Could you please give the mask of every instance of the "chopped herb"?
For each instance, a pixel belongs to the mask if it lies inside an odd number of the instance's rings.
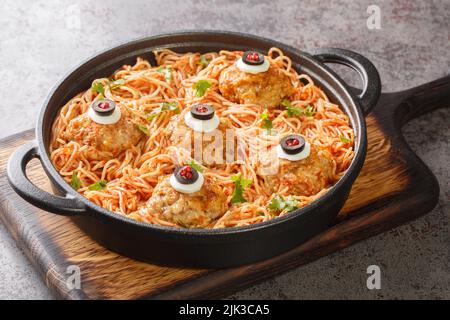
[[[125,84],[125,79],[119,79],[112,81],[110,84],[110,88],[113,89],[119,88],[123,85]]]
[[[344,136],[340,136],[340,138],[341,142],[345,143],[349,143],[352,141]]]
[[[181,113],[177,105],[177,102],[164,102],[159,105],[161,106],[155,109],[149,114],[148,114],[147,118],[150,122],[152,120],[163,112],[168,111],[173,111],[177,114]]]
[[[287,115],[288,117],[301,116],[304,114],[304,110],[302,108],[294,107],[292,106],[291,101],[285,99],[280,103],[286,108],[287,112]]]
[[[314,116],[314,113],[313,108],[311,105],[307,105],[306,108],[295,107],[293,106],[292,105],[291,101],[284,99],[281,103],[286,109],[288,118],[289,117],[300,116],[304,116],[309,117]]]
[[[212,85],[211,81],[207,80],[199,80],[194,84],[193,88],[197,97],[202,97],[211,86]]]
[[[137,128],[147,135],[148,135],[149,137],[150,133],[148,129],[145,125],[139,124],[136,123]]]
[[[292,197],[287,197],[289,198],[285,199],[280,195],[276,195],[271,201],[268,206],[269,210],[273,212],[281,211],[285,211],[289,212],[294,210],[298,208],[298,204],[296,199]]]
[[[203,167],[194,160],[192,160],[188,162],[188,165],[193,168],[199,172],[203,172]]]
[[[90,190],[101,190],[105,189],[107,185],[107,181],[103,180],[101,180],[93,184],[92,184],[87,188]]]
[[[161,67],[156,70],[156,71],[160,73],[164,74],[166,81],[170,83],[172,79],[172,69],[170,67],[164,68],[165,67]]]
[[[313,106],[309,105],[307,105],[305,109],[305,116],[310,117],[314,116],[315,113],[314,110]]]
[[[102,99],[104,98],[105,90],[105,88],[103,84],[102,83],[98,81],[94,81],[91,86],[91,89],[99,94],[99,98]],[[109,85],[110,89],[115,89],[125,84],[125,80],[123,79],[118,79],[111,82],[109,82],[108,87]]]
[[[91,88],[93,91],[103,95],[104,97],[105,90],[103,84],[97,81],[94,81],[91,86]]]
[[[203,67],[207,67],[209,63],[210,62],[206,59],[205,55],[201,55],[200,57],[200,61],[197,63]]]
[[[239,203],[245,202],[248,201],[244,198],[243,193],[246,187],[250,186],[252,184],[252,180],[242,178],[241,172],[231,177],[231,179],[235,184],[235,189],[232,196],[231,202],[234,204]]]
[[[261,211],[258,211],[257,214],[261,216],[265,216],[265,213]]]
[[[269,119],[269,116],[268,111],[266,108],[265,110],[260,116],[260,117],[262,120],[262,127],[270,131],[272,128],[272,120]]]
[[[77,174],[76,171],[74,171],[71,178],[71,183],[70,183],[72,187],[76,190],[78,190],[81,186],[82,184],[80,179],[79,179]]]

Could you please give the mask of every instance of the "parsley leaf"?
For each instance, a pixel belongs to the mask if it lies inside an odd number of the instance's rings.
[[[200,61],[197,63],[203,67],[207,67],[209,63],[210,62],[206,59],[205,55],[201,55],[200,57]]]
[[[156,71],[160,73],[164,74],[165,78],[168,83],[170,83],[172,79],[172,69],[170,67],[164,68],[165,67],[161,67],[156,70]]]
[[[97,81],[94,81],[91,86],[91,88],[93,91],[103,95],[104,97],[105,90],[103,84]]]
[[[244,198],[243,193],[246,187],[250,186],[252,184],[252,180],[242,178],[241,172],[231,177],[231,179],[235,184],[235,189],[232,196],[231,202],[234,204],[239,203],[246,202],[248,201]]]
[[[102,83],[98,81],[94,81],[91,86],[91,89],[99,94],[100,99],[103,99],[104,97],[105,92],[105,88],[103,84]],[[126,83],[124,79],[118,79],[111,82],[110,81],[108,85],[112,91],[112,89],[114,89],[118,88]]]
[[[352,141],[350,139],[346,138],[346,137],[341,135],[340,138],[341,142],[345,143],[349,143]]]
[[[207,80],[200,80],[196,82],[193,87],[195,94],[198,97],[202,97],[211,86],[212,85],[211,81]]]
[[[314,111],[313,106],[309,105],[307,105],[305,109],[305,116],[310,117],[314,116],[315,112]]]
[[[266,108],[265,110],[260,116],[260,117],[262,120],[262,126],[264,129],[271,130],[272,128],[272,120],[269,119],[269,116],[268,111]]]
[[[164,102],[159,105],[161,106],[155,109],[149,114],[148,114],[147,118],[150,122],[152,120],[163,112],[168,111],[173,111],[177,114],[181,113],[180,112],[177,102]]]
[[[72,187],[76,190],[78,190],[80,188],[82,184],[80,179],[79,179],[77,174],[76,171],[74,171],[71,177],[71,181],[70,183]]]
[[[268,207],[271,212],[284,211],[290,212],[298,208],[298,204],[296,199],[292,197],[287,197],[289,198],[285,199],[280,195],[276,195],[271,201],[268,206]]]
[[[110,84],[110,89],[114,89],[119,88],[123,85],[125,84],[125,79],[119,79],[112,81]]]
[[[188,165],[199,172],[203,172],[203,167],[194,160],[192,160],[188,162]]]
[[[92,184],[87,188],[90,190],[101,190],[105,189],[107,185],[107,181],[103,180],[101,180],[93,184]]]
[[[281,103],[286,109],[288,117],[301,116],[311,117],[314,116],[313,106],[309,105],[306,106],[306,108],[295,107],[293,106],[292,105],[291,101],[284,99]]]
[[[304,111],[302,108],[294,107],[292,106],[291,101],[285,99],[280,103],[286,108],[287,112],[287,116],[289,117],[300,116],[304,115]]]
[[[150,132],[146,126],[141,124],[136,123],[137,128],[147,135],[150,136]]]

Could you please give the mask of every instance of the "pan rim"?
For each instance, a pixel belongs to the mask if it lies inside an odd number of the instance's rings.
[[[36,134],[42,164],[47,176],[65,192],[83,203],[87,210],[86,214],[99,218],[107,218],[120,223],[138,228],[143,228],[149,231],[159,232],[166,235],[185,236],[219,236],[234,235],[242,233],[261,231],[286,223],[305,215],[313,214],[316,209],[321,207],[348,183],[352,185],[364,162],[367,145],[367,136],[365,120],[358,100],[350,90],[346,84],[335,72],[306,52],[293,47],[271,39],[244,33],[218,30],[185,30],[147,36],[124,42],[120,44],[93,54],[88,58],[69,70],[52,88],[46,98],[39,112]],[[140,222],[113,212],[95,204],[74,190],[59,174],[49,158],[44,140],[44,132],[50,128],[43,128],[44,119],[50,101],[64,81],[92,61],[111,52],[148,41],[187,35],[203,36],[207,35],[216,36],[225,35],[243,39],[251,39],[260,41],[293,53],[297,56],[310,60],[324,71],[342,92],[346,93],[348,99],[352,102],[355,109],[355,122],[358,126],[359,134],[357,138],[358,145],[355,156],[343,176],[323,195],[311,203],[286,215],[255,224],[246,226],[225,228],[209,229],[196,228],[188,229],[156,225],[145,222]]]

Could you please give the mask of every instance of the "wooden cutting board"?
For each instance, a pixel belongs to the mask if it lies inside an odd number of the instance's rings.
[[[86,236],[69,218],[47,213],[30,205],[15,194],[8,184],[5,174],[6,161],[16,147],[34,138],[34,132],[30,130],[12,136],[0,141],[0,215],[7,228],[28,257],[40,272],[46,284],[60,297],[72,299],[202,298],[220,298],[280,273],[307,263],[357,242],[395,227],[430,211],[438,202],[439,188],[437,181],[431,172],[406,144],[400,132],[401,126],[410,119],[437,108],[450,106],[450,76],[420,87],[397,93],[383,94],[378,104],[367,118],[368,130],[368,152],[365,164],[353,187],[349,198],[339,215],[334,226],[291,251],[266,261],[236,268],[216,270],[208,270],[173,268],[138,262],[105,249]],[[34,159],[28,167],[28,175],[33,182],[50,192],[50,185],[38,161]],[[79,266],[81,273],[81,289],[69,289],[66,284],[72,273],[66,269],[71,265]]]

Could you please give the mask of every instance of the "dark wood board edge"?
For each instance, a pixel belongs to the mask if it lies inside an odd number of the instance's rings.
[[[237,268],[207,272],[196,279],[191,279],[185,282],[179,282],[155,295],[139,297],[143,299],[150,298],[164,299],[181,298],[220,298],[295,267],[312,261],[374,235],[378,234],[424,214],[430,210],[436,205],[439,194],[439,187],[436,179],[429,169],[414,153],[405,142],[398,127],[396,137],[402,147],[399,151],[404,156],[408,156],[410,164],[417,165],[416,177],[426,178],[432,196],[427,198],[416,197],[414,202],[408,202],[408,215],[397,216],[388,210],[383,210],[382,202],[370,212],[350,220],[345,220],[330,229],[332,236],[327,239],[320,239],[325,235],[319,235],[307,243],[323,241],[322,246],[317,248],[306,255],[298,256],[298,252],[302,250],[302,246],[278,257],[252,265]],[[65,287],[66,279],[62,270],[58,270],[56,261],[46,254],[38,236],[34,235],[30,238],[30,228],[17,228],[23,218],[14,214],[8,199],[0,197],[0,208],[2,212],[0,216],[13,237],[39,272],[50,289],[60,297],[70,299],[84,299],[97,297],[88,297],[80,290],[67,291]],[[382,121],[385,130],[389,125],[393,127],[423,113],[431,111],[438,107],[449,106],[442,103],[442,100],[450,101],[447,95],[441,93],[433,95],[434,106],[429,104],[423,109],[423,104],[429,98],[421,94],[430,90],[430,83],[417,89],[412,89],[400,93],[386,94],[382,96],[398,100],[400,107],[389,112],[390,119],[384,114],[383,118],[391,121]],[[9,144],[18,139],[33,139],[35,131],[29,130],[1,140],[0,144]],[[412,185],[404,192],[415,192]],[[443,85],[445,89],[450,82],[447,78]],[[403,103],[399,103],[413,95],[412,99]],[[370,224],[374,218],[378,219],[376,224]],[[398,194],[396,199],[401,200],[402,195]],[[337,242],[337,235],[342,235],[341,239]],[[388,197],[382,201],[391,201]],[[381,113],[375,109],[376,114]],[[6,174],[2,170],[1,175]],[[351,233],[352,239],[348,239]]]
[[[67,279],[64,270],[59,270],[57,261],[52,258],[56,255],[49,255],[46,249],[42,244],[42,239],[38,237],[24,221],[23,216],[14,213],[19,211],[12,208],[16,205],[10,199],[6,198],[0,192],[0,218],[7,229],[15,241],[17,245],[24,253],[38,272],[44,282],[56,296],[63,299],[78,300],[86,299],[84,292],[80,290],[74,290],[68,291],[65,286]],[[34,129],[30,129],[10,136],[4,139],[0,140],[0,146],[17,144],[17,141],[30,140],[34,139]],[[0,170],[0,177],[6,181],[6,173],[4,168]],[[49,238],[46,242],[50,244],[51,240]],[[30,205],[24,201],[24,205]]]
[[[295,267],[300,266],[347,247],[360,241],[394,228],[419,217],[429,212],[437,205],[439,197],[439,184],[434,174],[409,146],[403,136],[401,130],[403,125],[414,118],[437,109],[450,106],[450,75],[434,81],[402,92],[383,94],[374,112],[383,131],[393,139],[397,148],[403,159],[407,160],[407,166],[414,171],[413,179],[421,181],[420,186],[411,181],[403,194],[393,195],[379,201],[380,205],[374,204],[372,210],[364,214],[342,222],[334,226],[325,233],[317,236],[310,240],[305,244],[322,242],[322,246],[310,251],[305,255],[298,254],[303,245],[284,254],[266,261],[246,266],[212,272],[196,280],[168,288],[165,292],[155,296],[140,298],[173,299],[203,299],[220,298],[246,288],[258,282],[271,278]],[[383,210],[383,202],[390,202],[395,199],[395,206]],[[413,201],[402,201],[408,195],[415,194]],[[329,234],[334,235],[325,241],[319,239]],[[396,215],[396,211],[404,211],[404,215]],[[351,235],[351,241],[347,239],[347,235]],[[423,190],[427,190],[427,196],[424,195]],[[338,235],[343,235],[340,240]]]
[[[378,200],[382,203],[390,203],[389,207],[383,208],[382,204],[374,204],[370,211],[358,216],[351,214],[352,218],[339,223],[323,233],[309,240],[306,244],[277,257],[255,264],[231,269],[217,270],[195,280],[168,288],[165,292],[155,296],[144,296],[140,298],[169,299],[204,299],[221,298],[246,288],[256,283],[272,278],[289,270],[314,261],[320,258],[345,248],[376,235],[392,229],[417,218],[429,212],[437,205],[439,197],[439,185],[434,175],[424,163],[409,147],[404,141],[399,128],[397,132],[400,145],[396,142],[396,148],[400,147],[399,151],[408,161],[408,165],[414,172],[414,179],[409,181],[408,187],[401,193],[389,196]],[[315,249],[310,251],[305,245]],[[397,215],[399,211],[405,212],[401,215]],[[415,195],[411,202],[411,194]],[[422,190],[428,190],[425,195]],[[421,181],[420,185],[414,181]],[[317,242],[322,244],[316,247]]]

